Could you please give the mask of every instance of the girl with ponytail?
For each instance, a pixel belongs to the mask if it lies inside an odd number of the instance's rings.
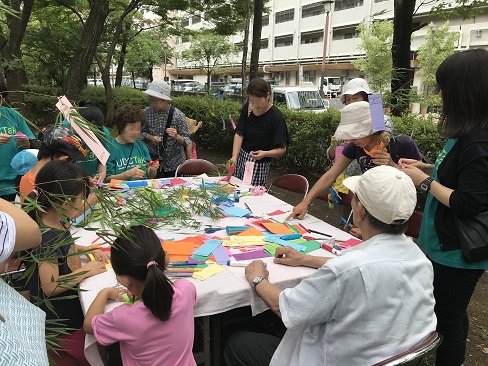
[[[196,290],[193,284],[185,279],[181,279],[171,282],[164,274],[165,266],[169,260],[153,230],[142,226],[135,226],[127,230],[126,234],[117,238],[111,250],[111,262],[118,282],[124,286],[139,302],[127,303],[121,305],[104,315],[105,305],[109,299],[124,301],[122,294],[127,291],[120,288],[106,288],[100,291],[88,310],[84,322],[84,332],[94,334],[98,343],[105,346],[119,342],[123,365],[179,365],[183,366],[196,365],[192,352],[194,331],[194,316],[193,309],[196,304]]]

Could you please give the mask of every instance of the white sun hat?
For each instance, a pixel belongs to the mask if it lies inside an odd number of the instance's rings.
[[[341,111],[341,120],[334,134],[334,138],[337,140],[349,140],[361,138],[369,136],[373,134],[373,130],[369,103],[364,101],[352,103],[344,107]]]
[[[165,81],[161,80],[156,80],[152,82],[151,82],[147,90],[144,91],[145,94],[161,99],[169,101],[173,100],[170,97],[170,92],[171,88],[170,87]]]

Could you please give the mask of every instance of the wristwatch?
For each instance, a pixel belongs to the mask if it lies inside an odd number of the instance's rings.
[[[424,181],[420,183],[420,190],[426,193],[429,192],[431,184],[434,180],[434,178],[433,177],[429,177],[424,180]]]
[[[252,282],[252,287],[253,285],[254,290],[256,293],[257,294],[256,290],[256,286],[261,282],[264,280],[268,280],[268,278],[263,276],[258,276],[254,278]]]

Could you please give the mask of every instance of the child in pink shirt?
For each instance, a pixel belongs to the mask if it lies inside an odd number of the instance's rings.
[[[127,235],[118,237],[111,249],[111,261],[118,280],[134,297],[143,300],[132,305],[124,304],[105,314],[104,309],[108,299],[123,301],[121,288],[106,288],[100,291],[88,310],[84,322],[84,329],[86,333],[94,334],[98,343],[107,346],[119,341],[122,360],[125,366],[173,365],[190,366],[196,365],[192,352],[194,332],[194,316],[193,309],[196,304],[196,289],[192,283],[182,278],[172,283],[164,274],[166,256],[156,235],[151,229],[141,226],[135,226],[128,230]]]

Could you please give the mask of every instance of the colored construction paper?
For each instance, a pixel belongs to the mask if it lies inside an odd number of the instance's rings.
[[[280,245],[275,243],[267,243],[264,247],[264,251],[270,254],[272,255],[270,256],[275,256],[275,252],[278,247],[280,247]]]
[[[247,227],[249,228],[237,234],[237,236],[264,236],[264,235],[261,231],[254,227]]]
[[[195,251],[193,253],[193,257],[196,255],[201,256],[208,257],[218,246],[222,244],[222,240],[211,239],[209,240],[208,240],[200,247]]]
[[[304,246],[307,248],[301,253],[306,254],[307,254],[311,252],[320,248],[321,246],[319,242],[314,240],[309,240],[311,241],[304,241],[303,243],[299,243],[299,244]]]
[[[192,255],[195,248],[195,243],[191,242],[173,241],[165,241],[163,245],[163,249],[169,254],[172,261],[176,260],[172,257],[177,255],[181,256],[185,256],[187,257],[191,255]]]
[[[81,128],[78,124],[78,122],[81,122],[80,117],[76,116],[71,116],[72,105],[66,97],[67,96],[63,96],[58,99],[56,106],[63,114],[65,118],[69,121],[72,128],[76,131],[78,135],[88,146],[103,165],[106,165],[106,163],[110,154],[92,131],[86,128]]]
[[[225,247],[223,245],[219,245],[217,248],[212,251],[212,253],[215,259],[218,264],[227,264],[230,259],[230,258]]]
[[[238,261],[245,260],[250,260],[268,257],[270,257],[270,254],[266,253],[263,248],[259,250],[252,251],[241,253],[237,253],[233,254],[234,259]]]
[[[295,233],[285,224],[279,223],[271,223],[263,222],[262,225],[273,234],[283,234],[281,235],[287,234],[291,234]]]
[[[132,299],[126,294],[122,294],[122,298],[125,300],[124,303],[130,305],[135,304],[141,301],[141,299],[135,299],[133,302]]]
[[[203,281],[212,276],[224,270],[225,270],[225,266],[216,264],[212,264],[207,267],[202,270],[203,271],[194,272],[192,276],[193,278],[198,279]]]
[[[143,181],[139,180],[140,181],[126,181],[125,184],[130,188],[135,188],[144,187],[148,186],[148,182],[147,181]]]
[[[244,175],[242,181],[242,183],[247,185],[251,184],[252,179],[254,170],[254,164],[256,163],[252,162],[249,161],[245,163],[245,168]]]
[[[158,208],[154,211],[157,216],[163,217],[173,213],[178,210],[177,209],[177,208],[170,206],[166,206],[164,207]]]
[[[368,98],[370,109],[372,125],[373,132],[384,131],[386,130],[384,119],[384,111],[381,96],[381,94],[369,94]]]
[[[302,252],[306,250],[307,248],[304,246],[299,244],[295,244],[290,241],[287,241],[279,238],[267,236],[265,236],[263,240],[266,242],[270,242],[278,244],[282,246],[290,246],[298,251]]]
[[[280,215],[285,213],[287,213],[281,210],[277,210],[275,211],[274,211],[270,213],[268,213],[268,216],[271,216]]]
[[[20,131],[17,132],[17,133],[11,136],[11,138],[29,138],[29,137]]]
[[[187,181],[181,178],[174,178],[176,179],[171,179],[170,181],[170,185],[173,186],[182,185],[187,183]]]
[[[244,209],[237,207],[233,206],[225,209],[224,208],[224,213],[226,216],[243,217],[251,213],[250,212],[250,211],[246,209]]]
[[[232,236],[228,239],[223,241],[223,245],[231,247],[238,246],[248,246],[263,245],[267,244],[263,241],[264,236]]]
[[[358,239],[352,238],[351,238],[347,240],[339,244],[339,245],[341,249],[345,249],[350,248],[362,243],[362,241]]]

